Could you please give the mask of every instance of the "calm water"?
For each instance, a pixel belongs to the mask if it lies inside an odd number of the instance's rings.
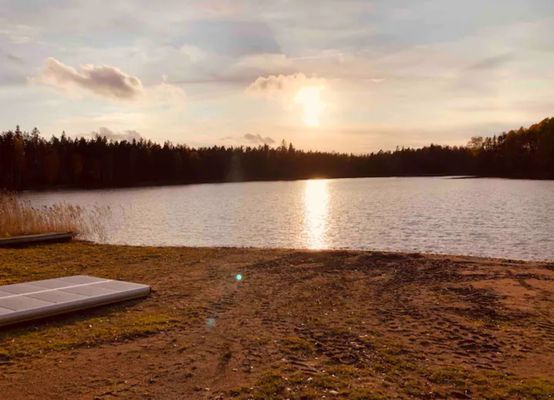
[[[429,252],[488,256],[519,259],[554,259],[554,181],[539,181],[487,179],[414,178],[373,178],[369,179],[351,179],[209,184],[171,187],[89,191],[30,193],[24,195],[37,204],[61,202],[83,205],[110,206],[111,212],[103,221],[106,237],[101,241],[117,244],[147,245],[236,246],[305,248],[339,248]]]

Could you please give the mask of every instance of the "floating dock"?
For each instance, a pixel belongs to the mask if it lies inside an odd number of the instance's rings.
[[[0,286],[0,326],[52,316],[124,301],[148,296],[151,290],[150,286],[141,284],[82,275],[73,276]]]
[[[15,236],[3,238],[0,238],[0,247],[6,247],[25,246],[29,245],[45,243],[54,242],[60,242],[72,240],[75,236],[75,233],[71,232],[63,232],[59,233],[49,233]]]

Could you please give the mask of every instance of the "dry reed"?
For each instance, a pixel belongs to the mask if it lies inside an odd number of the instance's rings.
[[[77,234],[82,237],[94,236],[96,238],[102,238],[104,234],[99,217],[109,211],[96,208],[92,210],[84,210],[82,207],[68,204],[57,204],[46,206],[33,206],[30,201],[23,199],[12,193],[0,193],[0,237],[7,237],[28,234],[59,232],[72,232]]]

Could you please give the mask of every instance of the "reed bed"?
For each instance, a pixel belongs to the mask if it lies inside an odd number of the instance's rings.
[[[100,240],[103,236],[103,231],[100,217],[110,210],[95,208],[91,210],[86,210],[79,206],[62,203],[45,206],[33,206],[30,201],[23,199],[12,193],[0,193],[0,237],[8,237],[27,234],[58,232],[72,232],[83,238],[93,237]]]

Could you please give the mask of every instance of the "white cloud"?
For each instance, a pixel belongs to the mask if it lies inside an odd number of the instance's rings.
[[[67,65],[50,56],[46,61],[41,73],[37,76],[30,79],[33,82],[47,85],[66,90],[71,90],[78,89],[91,92],[97,95],[110,98],[123,99],[132,99],[140,96],[143,92],[143,87],[139,78],[127,74],[115,67],[104,65],[97,66],[93,65],[82,65],[79,70]]]

